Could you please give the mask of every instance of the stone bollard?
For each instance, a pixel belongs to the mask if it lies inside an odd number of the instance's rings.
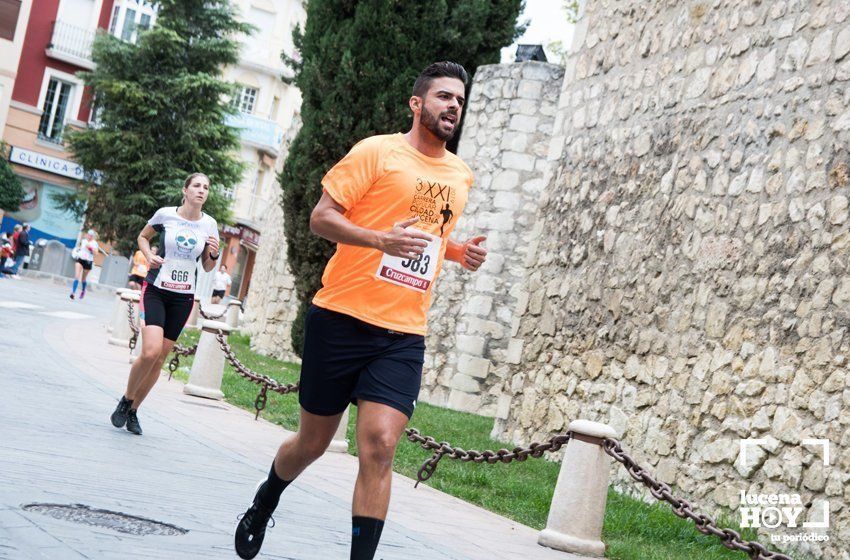
[[[184,328],[194,329],[196,330],[200,327],[198,323],[199,319],[200,299],[197,295],[194,298],[194,302],[193,307],[188,318]]]
[[[123,310],[122,316],[123,320],[118,320],[114,326],[112,333],[108,340],[109,344],[120,346],[128,347],[132,334],[127,313],[127,301],[132,302],[134,307],[134,317],[138,326],[138,303],[140,299],[140,293],[132,290],[127,290],[121,296],[121,306]]]
[[[348,441],[346,437],[349,418],[349,414],[350,406],[345,409],[341,418],[340,423],[327,450],[331,452],[347,453],[348,449]]]
[[[226,317],[226,323],[234,330],[238,328],[239,321],[239,317],[241,302],[240,300],[233,299],[228,304],[225,319]]]
[[[608,437],[617,438],[616,430],[607,425],[586,420],[576,420],[570,423],[568,429],[574,436],[565,448],[560,471],[551,505],[546,527],[539,535],[538,543],[557,550],[592,556],[603,557],[606,545],[600,540],[607,496],[608,484],[612,461],[600,445],[576,439],[582,435],[600,438]]]
[[[110,321],[107,327],[107,331],[111,333],[118,321],[122,319],[126,322],[127,321],[126,306],[126,302],[122,302],[121,297],[124,292],[128,291],[132,291],[125,288],[120,288],[116,290]]]
[[[201,334],[190,373],[189,381],[184,387],[183,392],[189,395],[220,400],[224,397],[221,389],[220,391],[225,359],[224,354],[216,338],[217,331],[221,330],[227,335],[231,331],[227,324],[219,321],[201,320]]]

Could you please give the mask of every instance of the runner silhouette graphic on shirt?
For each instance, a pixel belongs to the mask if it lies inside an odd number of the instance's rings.
[[[440,231],[440,235],[442,238],[443,234],[444,226],[450,221],[453,216],[453,212],[450,210],[450,206],[447,202],[444,209],[439,212],[443,218],[443,222],[442,222]]]

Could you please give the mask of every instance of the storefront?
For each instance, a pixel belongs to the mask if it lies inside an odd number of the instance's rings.
[[[226,225],[222,228],[222,245],[224,249],[221,263],[227,266],[233,282],[229,293],[232,297],[244,301],[247,296],[256,256],[260,240],[260,233],[244,224],[234,226]]]
[[[25,196],[18,211],[5,214],[0,225],[1,231],[11,231],[17,223],[29,223],[31,227],[30,238],[33,243],[41,239],[60,241],[71,249],[75,245],[83,225],[82,220],[77,218],[71,213],[60,208],[57,198],[62,195],[73,193],[76,187],[74,182],[68,179],[78,180],[83,178],[83,168],[74,162],[31,150],[13,146],[11,150],[9,159],[24,188]]]

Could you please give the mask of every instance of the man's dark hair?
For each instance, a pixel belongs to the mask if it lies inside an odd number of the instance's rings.
[[[417,78],[414,84],[412,95],[424,98],[429,88],[431,83],[435,78],[446,77],[455,78],[461,80],[465,86],[468,82],[468,75],[463,66],[457,63],[449,61],[442,61],[433,63],[424,69]]]

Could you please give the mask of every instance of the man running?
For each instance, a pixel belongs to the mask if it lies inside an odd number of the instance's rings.
[[[404,134],[372,136],[360,142],[322,178],[323,195],[311,214],[311,231],[337,244],[336,252],[327,264],[319,290],[306,317],[299,400],[301,407],[299,431],[280,446],[268,475],[235,530],[235,549],[243,560],[258,555],[270,517],[279,503],[281,493],[294,479],[325,452],[349,403],[358,405],[356,432],[359,468],[353,495],[351,560],[373,559],[388,510],[394,450],[413,411],[419,391],[425,350],[426,317],[433,285],[445,257],[476,271],[487,258],[480,236],[461,244],[449,238],[456,222],[440,224],[440,209],[447,204],[454,217],[461,214],[474,178],[468,166],[445,148],[460,122],[467,74],[461,65],[442,61],[427,67],[416,80],[408,103],[413,115],[412,129]]]

